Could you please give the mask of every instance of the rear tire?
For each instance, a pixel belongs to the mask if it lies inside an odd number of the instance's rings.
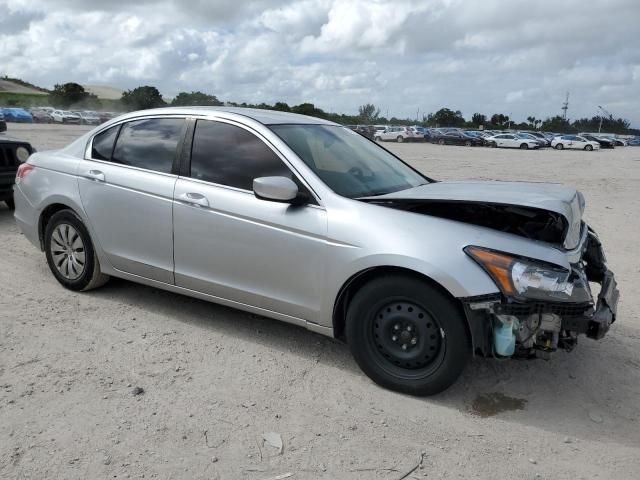
[[[470,147],[472,146],[472,142],[470,141],[465,141],[465,146]]]
[[[100,287],[108,281],[109,277],[101,273],[100,265],[88,232],[81,219],[72,210],[61,210],[52,216],[46,226],[44,238],[45,242],[45,252],[48,264],[55,278],[66,288],[76,291],[85,291]]]
[[[362,287],[355,295],[348,308],[346,323],[346,337],[351,351],[360,368],[374,381],[385,388],[413,395],[425,396],[439,393],[451,386],[461,374],[470,356],[470,340],[463,313],[453,300],[427,281],[403,275],[388,275],[374,280]]]
[[[438,142],[439,145],[445,145],[445,143],[444,139],[439,139]]]
[[[5,202],[6,206],[10,209],[8,210],[15,210],[15,202],[13,198],[9,198],[11,199],[6,199]]]
[[[555,148],[558,150],[563,150],[564,146],[562,145],[564,144],[558,143]]]
[[[489,146],[492,148],[497,148],[497,143],[494,141],[493,141],[489,143]]]
[[[520,146],[520,149],[527,149],[529,148],[528,144],[524,143],[523,142]]]
[[[399,143],[402,143],[404,140],[402,136],[398,136],[396,140],[398,144]]]
[[[585,148],[586,151],[591,151],[593,150],[593,146],[591,145],[586,145]]]
[[[378,142],[382,141],[381,140],[381,137],[380,136],[376,136],[375,138],[374,136],[374,140]]]

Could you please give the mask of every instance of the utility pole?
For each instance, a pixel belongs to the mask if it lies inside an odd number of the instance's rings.
[[[605,109],[602,106],[598,105],[598,109],[601,111],[600,118],[598,133],[600,134],[603,121],[604,118],[602,114],[604,113],[605,114],[609,117],[610,120],[613,120],[613,115]]]
[[[565,101],[563,104],[561,109],[563,110],[563,120],[565,120],[566,122],[567,117],[567,113],[569,102],[569,93],[567,90]]]

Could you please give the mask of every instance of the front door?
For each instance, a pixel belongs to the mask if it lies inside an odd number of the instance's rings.
[[[190,171],[190,177],[180,177],[176,183],[174,201],[174,249],[176,285],[236,302],[315,322],[319,319],[321,291],[326,251],[327,218],[325,210],[316,204],[297,206],[257,199],[252,192],[253,178],[267,176],[287,176],[299,182],[281,158],[261,139],[242,127],[218,121],[198,120],[194,131]]]

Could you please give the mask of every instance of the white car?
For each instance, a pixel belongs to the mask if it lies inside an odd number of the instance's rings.
[[[68,111],[60,110],[54,110],[51,114],[54,123],[60,123],[67,124],[65,123],[81,124],[81,118],[79,114]]]
[[[565,149],[575,149],[591,151],[600,149],[600,144],[594,141],[590,141],[585,138],[578,135],[563,135],[554,138],[551,144],[552,147],[559,150]]]
[[[423,135],[420,135],[409,127],[400,126],[398,127],[386,127],[384,131],[376,131],[374,139],[377,141],[395,141],[399,143],[406,141],[415,141],[423,139]]]
[[[485,144],[493,148],[498,147],[509,148],[532,149],[536,149],[540,147],[540,143],[535,140],[530,138],[522,138],[515,134],[508,133],[510,134],[500,134],[489,137],[485,139]]]

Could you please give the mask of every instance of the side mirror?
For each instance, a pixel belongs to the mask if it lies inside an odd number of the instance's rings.
[[[286,177],[275,177],[265,177],[255,178],[253,181],[253,190],[256,197],[264,200],[289,203],[295,203],[299,196],[299,190],[297,185],[290,179]]]

